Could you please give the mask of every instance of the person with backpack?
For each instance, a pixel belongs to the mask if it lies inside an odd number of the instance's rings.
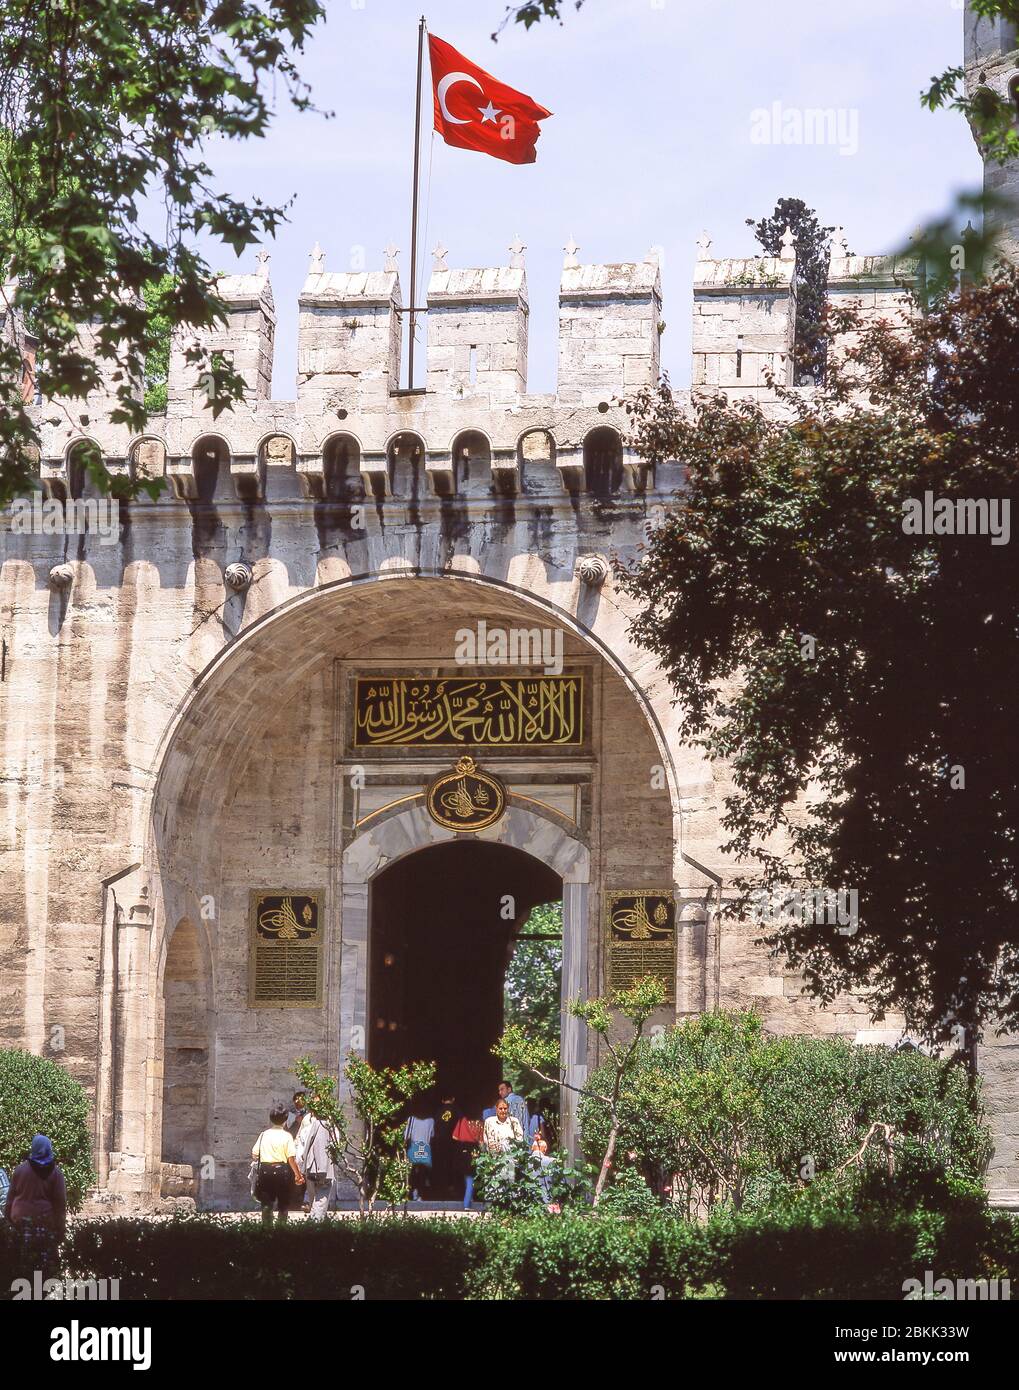
[[[46,1135],[37,1134],[33,1137],[28,1158],[13,1170],[4,1205],[4,1216],[20,1233],[27,1253],[31,1253],[44,1277],[49,1277],[58,1264],[58,1250],[66,1231],[67,1194],[63,1172],[56,1163],[51,1141]]]
[[[410,1178],[411,1200],[420,1200],[422,1190],[430,1195],[432,1169],[432,1145],[436,1121],[427,1113],[423,1104],[419,1103],[405,1125],[405,1138],[408,1160],[411,1166]]]
[[[261,1206],[263,1226],[272,1226],[275,1207],[277,1226],[286,1222],[295,1187],[303,1188],[305,1181],[296,1161],[296,1148],[293,1136],[286,1127],[288,1112],[287,1105],[276,1102],[270,1111],[270,1128],[263,1130],[252,1147],[253,1177],[252,1193]]]

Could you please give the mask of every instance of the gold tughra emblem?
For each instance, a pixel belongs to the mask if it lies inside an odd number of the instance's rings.
[[[295,909],[292,895],[271,896],[267,895],[260,900],[257,918],[258,933],[263,939],[275,941],[304,941],[316,934],[315,911],[310,901],[305,899],[299,918]]]
[[[612,912],[611,923],[614,934],[633,941],[650,940],[657,936],[660,932],[668,930],[669,912],[664,900],[659,902],[653,913],[653,922],[648,916],[643,896],[633,899],[624,899]]]
[[[505,789],[499,780],[480,771],[473,757],[466,755],[458,760],[452,773],[443,774],[432,782],[426,794],[426,806],[432,818],[443,827],[459,830],[478,830],[493,824],[504,813],[506,798]]]

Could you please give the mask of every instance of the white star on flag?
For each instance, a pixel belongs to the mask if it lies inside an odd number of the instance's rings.
[[[480,109],[482,117],[482,123],[489,122],[496,123],[496,117],[501,113],[490,100],[487,106]]]

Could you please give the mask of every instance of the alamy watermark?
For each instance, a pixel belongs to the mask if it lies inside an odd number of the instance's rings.
[[[69,499],[62,501],[37,494],[30,499],[16,498],[10,503],[11,533],[17,535],[41,535],[88,534],[97,536],[104,547],[118,542],[120,527],[119,501],[115,498],[81,499]]]
[[[489,626],[484,619],[478,621],[475,628],[460,628],[455,634],[456,646],[454,656],[458,665],[484,665],[542,666],[546,675],[561,675],[563,670],[563,634],[562,629]]]
[[[973,535],[990,536],[991,544],[997,546],[1008,544],[1010,537],[1010,500],[1006,498],[951,499],[943,497],[935,498],[933,492],[925,491],[923,499],[907,498],[902,504],[902,528],[905,535]]]
[[[1010,1280],[997,1278],[963,1279],[935,1278],[932,1271],[926,1270],[922,1281],[917,1278],[909,1278],[902,1283],[904,1300],[989,1301],[1011,1301]]]
[[[751,127],[750,142],[756,145],[808,145],[837,147],[840,156],[853,156],[859,152],[859,111],[855,108],[806,108],[785,106],[779,99],[768,107],[756,108],[750,114]]]
[[[859,926],[859,898],[857,889],[791,888],[777,886],[752,890],[748,900],[758,921],[770,926],[816,925],[834,925],[840,935],[855,935]]]

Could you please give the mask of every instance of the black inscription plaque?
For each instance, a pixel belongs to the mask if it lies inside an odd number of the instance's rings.
[[[671,893],[652,890],[610,891],[606,896],[607,982],[611,990],[630,988],[641,977],[651,975],[660,980],[665,989],[667,1003],[675,1003],[676,948],[675,903]]]
[[[263,892],[252,890],[250,900],[249,1007],[320,1007],[322,1003],[322,943],[321,894],[317,892]]]
[[[412,677],[356,678],[352,739],[356,748],[404,747],[429,748],[579,747],[583,741],[583,678],[580,674],[547,676],[461,677]]]

